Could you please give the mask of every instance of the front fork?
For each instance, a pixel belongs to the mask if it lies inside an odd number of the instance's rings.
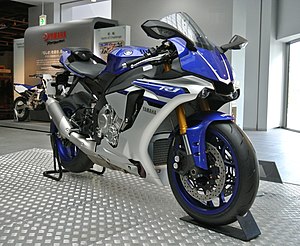
[[[185,148],[185,152],[184,154],[179,151],[178,152],[175,158],[175,161],[172,167],[180,173],[184,175],[189,172],[192,174],[196,175],[198,172],[198,168],[195,167],[195,162],[193,156],[187,133],[188,128],[186,118],[185,111],[183,105],[179,105],[176,109],[176,112],[179,125],[179,132],[182,137],[183,143]],[[179,167],[178,162],[180,161],[181,157],[183,157],[183,163],[182,161],[183,166]]]
[[[182,135],[183,140],[187,155],[191,155],[192,154],[190,146],[186,132],[188,128],[187,125],[186,119],[185,112],[183,105],[179,105],[176,109],[177,118],[179,123],[179,130],[181,137]]]
[[[195,170],[199,169],[208,170],[208,167],[206,153],[206,131],[208,127],[212,122],[219,121],[225,121],[229,122],[233,120],[233,116],[216,111],[210,111],[208,105],[204,102],[200,103],[200,112],[196,113],[190,117],[194,122],[200,122],[195,125],[188,127],[185,113],[183,105],[179,105],[176,109],[176,112],[179,125],[179,132],[182,137],[189,163],[186,162],[189,168],[197,167]]]

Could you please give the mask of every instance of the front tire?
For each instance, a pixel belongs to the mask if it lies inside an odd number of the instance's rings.
[[[29,116],[29,110],[27,106],[27,102],[25,98],[23,97],[17,97],[14,102],[14,111],[15,117],[17,120],[18,121],[25,121]]]
[[[82,152],[79,148],[68,140],[61,137],[54,123],[52,121],[50,125],[51,139],[51,144],[53,151],[56,151],[60,162],[63,167],[68,171],[78,173],[83,172],[88,170],[93,167],[93,162],[88,158],[86,154]],[[76,111],[77,107],[75,103],[65,100],[60,101],[60,105],[67,117],[69,117]]]
[[[209,169],[207,172],[196,177],[190,172],[183,174],[174,169],[174,161],[178,159],[178,152],[185,152],[182,142],[182,138],[178,133],[170,147],[168,162],[168,175],[171,188],[175,197],[183,209],[192,217],[199,222],[211,225],[224,225],[236,221],[236,215],[242,216],[248,212],[255,198],[258,189],[259,181],[258,163],[256,157],[254,149],[250,141],[243,131],[235,124],[231,122],[217,122],[210,125],[207,130],[206,135],[206,152]],[[176,165],[181,164],[180,161]]]

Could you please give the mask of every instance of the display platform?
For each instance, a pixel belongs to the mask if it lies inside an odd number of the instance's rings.
[[[31,149],[23,151],[0,156],[1,171],[0,176],[0,245],[244,245],[298,245],[300,238],[300,186],[261,181],[257,197],[251,211],[262,233],[259,237],[247,243],[180,220],[186,214],[178,205],[169,188],[150,184],[137,177],[116,171],[107,170],[102,177],[88,172],[80,174],[65,173],[61,181],[57,182],[43,176],[42,172],[53,168],[52,155],[51,150],[37,149]]]

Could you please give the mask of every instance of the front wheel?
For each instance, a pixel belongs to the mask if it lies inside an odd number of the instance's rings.
[[[25,121],[29,116],[29,108],[28,108],[26,99],[23,97],[17,97],[14,102],[14,111],[15,117],[17,120],[18,121]]]
[[[182,138],[178,133],[174,138],[169,150],[168,167],[168,175],[171,188],[175,197],[183,209],[192,217],[199,222],[211,225],[223,225],[231,223],[235,221],[237,215],[244,215],[250,208],[255,198],[258,189],[259,179],[258,164],[253,146],[243,131],[235,124],[231,122],[217,122],[210,125],[207,130],[206,135],[206,150],[208,170],[200,171],[195,174],[195,169],[183,173],[178,171],[178,166],[183,165],[184,156],[185,150]]]

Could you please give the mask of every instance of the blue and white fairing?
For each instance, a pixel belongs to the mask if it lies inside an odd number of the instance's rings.
[[[181,38],[173,38],[169,40],[175,45],[178,52],[179,57],[182,69],[189,72],[199,75],[210,80],[222,82],[228,84],[233,81],[233,75],[231,67],[224,53],[220,53],[219,48],[209,41],[201,29],[194,21],[190,16],[183,12],[178,12],[165,17],[161,19],[161,21],[167,23],[175,28],[185,36],[193,43],[196,48],[196,51],[192,51],[187,48],[186,41]]]
[[[173,38],[169,40],[175,45],[177,50],[180,61],[181,66],[183,70],[199,75],[210,80],[222,82],[228,84],[233,81],[233,74],[231,66],[229,63],[225,54],[220,53],[219,49],[217,47],[213,47],[213,49],[208,49],[196,47],[197,51],[191,51],[186,47],[186,43],[183,39],[179,38]]]

